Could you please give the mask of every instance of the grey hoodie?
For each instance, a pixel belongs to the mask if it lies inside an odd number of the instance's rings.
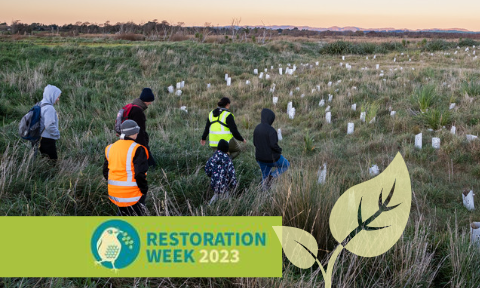
[[[60,138],[60,133],[58,127],[58,119],[56,111],[53,105],[60,95],[61,94],[61,90],[55,86],[51,85],[47,85],[44,90],[43,97],[41,104],[41,130],[43,130],[42,137],[57,140]],[[51,104],[49,105],[43,105],[45,104]]]

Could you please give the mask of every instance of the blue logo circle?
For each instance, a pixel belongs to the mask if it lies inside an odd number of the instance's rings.
[[[125,221],[119,220],[109,220],[100,225],[94,232],[91,241],[91,251],[96,261],[95,265],[100,265],[113,270],[125,268],[135,261],[140,251],[140,239],[138,234],[134,227]]]

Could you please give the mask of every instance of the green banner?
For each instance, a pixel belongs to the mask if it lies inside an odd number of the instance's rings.
[[[282,225],[282,217],[0,217],[0,226],[3,232],[0,238],[0,277],[282,277],[282,248],[272,227]]]

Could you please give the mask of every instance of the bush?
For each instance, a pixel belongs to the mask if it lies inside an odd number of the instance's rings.
[[[435,85],[428,85],[417,89],[414,96],[416,100],[419,105],[421,113],[422,112],[426,112],[426,111],[433,103],[436,97],[435,89]]]
[[[386,53],[391,51],[400,50],[404,49],[401,43],[393,42],[379,44],[371,43],[354,43],[343,41],[337,41],[335,42],[329,43],[324,46],[319,50],[321,54],[337,55],[344,54],[357,54],[362,55],[367,54],[382,53]]]
[[[344,54],[350,54],[352,51],[352,43],[343,41],[335,41],[337,42],[329,43],[321,48],[321,53],[324,54],[329,54],[333,55]]]
[[[480,45],[478,44],[480,43],[472,39],[462,39],[458,42],[458,46],[463,47],[469,46],[470,47],[475,46],[473,45],[477,46]]]
[[[470,81],[472,82],[463,82],[462,85],[462,91],[465,95],[466,92],[469,96],[476,96],[480,95],[480,83],[478,82]]]
[[[450,113],[446,111],[444,112],[443,113],[435,109],[432,109],[420,115],[422,121],[424,125],[434,130],[438,130],[442,127],[451,123],[451,117]]]
[[[435,40],[427,43],[424,48],[424,51],[427,51],[432,52],[444,50],[451,48],[452,48],[454,43],[450,43],[444,40]]]

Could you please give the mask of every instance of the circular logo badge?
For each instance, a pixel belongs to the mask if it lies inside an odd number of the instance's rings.
[[[96,261],[95,265],[100,265],[113,270],[125,268],[135,261],[140,251],[140,239],[138,234],[134,227],[125,221],[119,220],[109,220],[100,225],[94,232],[91,241],[91,251]]]

